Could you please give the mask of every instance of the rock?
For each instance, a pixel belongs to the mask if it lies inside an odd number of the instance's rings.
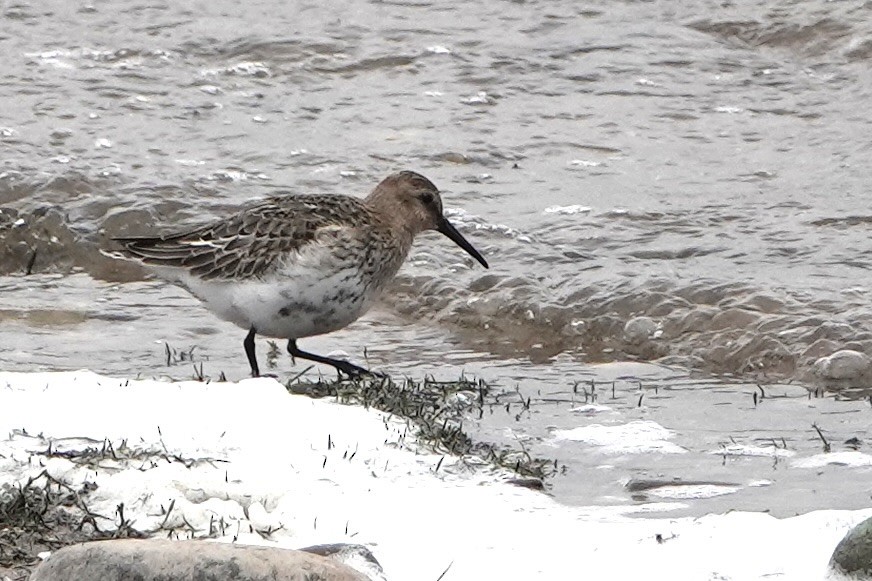
[[[623,331],[625,340],[631,344],[639,344],[655,336],[660,328],[658,324],[652,319],[648,317],[640,316],[627,321]]]
[[[834,551],[829,564],[830,569],[842,575],[850,576],[853,580],[872,579],[872,518],[869,518],[857,525],[841,540]]]
[[[350,567],[365,574],[372,581],[386,581],[386,577],[380,564],[370,550],[363,545],[355,544],[336,543],[310,546],[298,550],[322,556]]]
[[[855,379],[860,377],[869,371],[872,360],[866,355],[857,351],[845,349],[836,352],[828,356],[819,358],[813,365],[814,373],[820,377],[827,379],[841,380],[844,379]]]
[[[504,482],[523,488],[527,488],[533,490],[545,491],[545,484],[541,479],[532,477],[526,478],[520,477],[518,478],[510,478]]]
[[[196,541],[181,541],[121,539],[83,543],[62,548],[37,567],[31,576],[29,581],[79,581],[85,579],[108,581],[167,581],[196,579],[200,581],[300,581],[314,579],[325,581],[370,581],[365,575],[345,565],[312,553],[278,548]]]

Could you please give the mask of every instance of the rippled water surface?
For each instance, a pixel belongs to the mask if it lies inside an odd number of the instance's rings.
[[[15,369],[84,367],[120,374],[160,373],[162,343],[197,349],[231,376],[245,371],[238,332],[218,321],[173,286],[143,281],[144,272],[101,255],[109,237],[193,224],[278,191],[363,194],[393,170],[414,168],[442,188],[449,216],[488,258],[492,268],[485,272],[438,234],[421,236],[407,265],[377,311],[351,329],[306,343],[314,348],[385,354],[381,364],[413,374],[421,367],[440,372],[430,352],[439,353],[448,374],[461,365],[537,396],[542,380],[564,395],[578,374],[608,381],[611,373],[590,365],[641,360],[662,365],[655,380],[681,386],[672,414],[716,405],[713,385],[689,379],[729,374],[745,406],[755,384],[869,388],[869,373],[829,384],[811,371],[814,360],[844,348],[872,354],[870,165],[872,20],[869,7],[845,2],[491,2],[249,3],[5,2],[0,27],[5,79],[0,88],[0,240],[2,366]],[[573,502],[588,502],[578,476],[591,468],[575,444],[553,443],[554,431],[578,423],[578,413],[560,407],[537,415],[530,432],[576,470],[554,489]],[[869,405],[830,398],[814,404],[856,414],[845,435],[862,430]],[[735,404],[722,406],[738,430],[749,416]],[[779,412],[810,429],[804,413],[782,404]],[[753,426],[778,441],[780,420]],[[868,489],[849,502],[819,501],[822,506],[868,503]],[[693,478],[692,472],[672,464],[663,474]],[[761,495],[741,506],[783,505]],[[657,422],[678,430],[679,417],[668,414]],[[627,402],[619,416],[628,421],[636,414]],[[637,398],[630,380],[626,402]],[[497,438],[496,424],[482,431]]]

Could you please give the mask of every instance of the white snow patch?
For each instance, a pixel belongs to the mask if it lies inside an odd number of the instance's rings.
[[[545,494],[504,483],[507,473],[491,468],[472,469],[452,457],[428,453],[416,444],[413,431],[404,421],[379,412],[288,394],[283,386],[270,378],[228,383],[129,381],[83,371],[67,373],[0,373],[0,483],[17,483],[44,470],[74,484],[89,481],[99,486],[87,496],[90,510],[111,517],[123,501],[126,515],[140,530],[187,522],[203,531],[220,518],[228,525],[222,540],[290,547],[321,543],[349,542],[367,545],[383,565],[388,579],[437,579],[447,568],[446,581],[489,579],[559,580],[572,570],[594,579],[700,580],[781,578],[802,581],[821,580],[834,546],[852,526],[872,515],[872,511],[820,511],[782,520],[763,513],[734,512],[691,518],[656,517],[657,512],[683,507],[680,502],[625,504],[627,499],[615,499],[612,506],[563,506]],[[622,426],[593,426],[566,431],[570,436],[611,446],[620,437],[650,451],[672,435],[654,422],[635,422]],[[100,449],[108,439],[117,452],[122,446],[197,461],[190,464],[164,459],[154,462],[105,456],[97,469],[75,464],[69,458],[45,456],[50,441],[54,450]],[[267,540],[249,530],[249,526],[262,530],[280,526]],[[175,507],[169,517],[163,511],[172,501]]]

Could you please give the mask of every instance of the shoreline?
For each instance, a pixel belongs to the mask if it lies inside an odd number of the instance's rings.
[[[229,383],[168,382],[115,379],[83,371],[60,373],[0,373],[0,408],[17,410],[1,422],[7,437],[0,445],[4,484],[18,483],[43,471],[73,487],[89,485],[89,510],[124,530],[124,523],[157,536],[214,535],[217,540],[295,548],[314,544],[350,542],[367,546],[381,563],[388,579],[436,578],[451,565],[444,579],[507,578],[552,578],[561,571],[582,570],[613,578],[635,576],[656,579],[699,579],[716,573],[730,579],[749,579],[779,573],[791,579],[822,579],[832,549],[848,530],[872,511],[815,511],[786,519],[746,512],[675,518],[655,516],[670,503],[581,507],[561,505],[544,493],[509,484],[506,470],[424,450],[405,422],[380,411],[288,394],[284,386],[268,378]],[[123,521],[117,509],[123,502]]]

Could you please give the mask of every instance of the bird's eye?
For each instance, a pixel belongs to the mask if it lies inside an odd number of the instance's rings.
[[[421,193],[420,198],[422,202],[425,206],[431,206],[434,202],[435,198],[432,192],[424,191],[426,192]]]

